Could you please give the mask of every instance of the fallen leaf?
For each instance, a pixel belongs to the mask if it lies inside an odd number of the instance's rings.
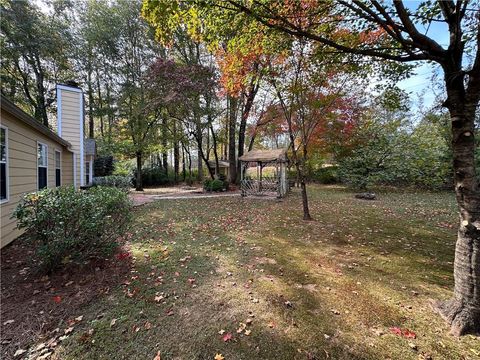
[[[392,334],[400,335],[402,334],[402,330],[398,327],[392,327],[388,330],[390,330],[390,332],[394,333]]]
[[[127,252],[122,252],[124,253],[120,253],[116,255],[117,259],[122,260],[129,258],[131,255],[131,254]]]
[[[77,317],[76,316],[75,321],[79,322],[83,320],[83,315]]]
[[[15,322],[13,321],[15,320],[8,320],[4,322],[3,325],[8,325]]]
[[[245,330],[245,333],[243,333],[247,336],[249,336],[251,334],[251,330]]]
[[[223,355],[219,353],[217,353],[214,358],[214,360],[223,360],[225,359]]]
[[[226,330],[222,329],[221,330],[217,332],[221,335],[222,335],[226,332],[224,331]]]
[[[224,342],[228,342],[228,341],[232,340],[233,337],[231,333],[226,333],[222,338]]]
[[[414,339],[416,338],[416,334],[414,332],[407,329],[404,329],[402,333],[404,337]]]
[[[15,357],[19,356],[23,354],[28,350],[20,349],[19,349],[14,353],[14,357]]]
[[[56,303],[60,303],[62,300],[61,296],[55,296],[51,299]]]
[[[161,357],[160,352],[159,350],[153,360],[161,360]]]
[[[146,323],[145,321],[144,327],[147,331],[148,330],[152,328],[152,324],[151,323],[147,321]]]
[[[65,335],[67,335],[71,333],[72,331],[73,333],[74,327],[70,327],[64,330]]]
[[[117,319],[115,318],[113,319],[112,319],[110,323],[110,327],[113,327],[116,323]]]

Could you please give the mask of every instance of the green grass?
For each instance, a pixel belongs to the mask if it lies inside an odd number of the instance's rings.
[[[110,295],[78,311],[85,317],[73,334],[57,348],[55,357],[64,359],[153,359],[159,350],[162,359],[213,359],[217,352],[228,359],[418,359],[431,357],[435,359],[474,359],[480,346],[480,339],[470,336],[458,339],[448,335],[448,327],[429,307],[428,300],[448,298],[452,294],[455,233],[456,209],[453,194],[443,193],[406,192],[391,190],[379,193],[379,200],[371,202],[354,199],[353,194],[343,188],[310,186],[310,205],[314,222],[301,221],[301,206],[299,194],[295,192],[283,201],[231,198],[157,201],[138,210],[131,231],[130,249],[135,259],[128,283],[111,290]],[[418,335],[415,340],[393,335],[388,329],[394,326],[410,329]],[[250,318],[250,336],[235,331]],[[223,342],[219,330],[232,333],[233,341]],[[163,296],[162,301],[155,301],[155,296]],[[112,319],[117,319],[115,326],[110,326]]]

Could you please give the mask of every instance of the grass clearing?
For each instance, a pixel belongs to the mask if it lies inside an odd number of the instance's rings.
[[[454,194],[395,191],[380,192],[378,201],[359,200],[342,187],[310,186],[311,212],[315,219],[312,223],[301,220],[301,199],[296,191],[280,203],[268,200],[229,198],[156,201],[137,210],[137,218],[130,234],[129,249],[133,257],[133,265],[127,278],[107,295],[78,310],[84,318],[71,335],[56,348],[54,359],[151,359],[160,351],[161,359],[213,359],[218,352],[228,359],[476,359],[480,346],[480,339],[469,335],[458,339],[447,334],[449,327],[429,308],[428,299],[446,298],[452,294],[456,212]],[[395,326],[415,331],[417,339],[409,339],[392,334],[388,329]],[[225,343],[222,336],[230,332],[233,338]]]

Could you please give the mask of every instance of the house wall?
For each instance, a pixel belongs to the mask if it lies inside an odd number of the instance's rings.
[[[11,218],[13,212],[20,200],[23,194],[31,192],[37,191],[37,141],[47,145],[48,149],[47,188],[55,187],[55,150],[61,150],[61,185],[73,184],[73,158],[72,153],[64,146],[49,138],[2,109],[0,119],[1,125],[7,127],[7,146],[8,150],[7,154],[8,158],[7,168],[8,180],[8,200],[0,205],[1,225],[1,247],[5,246],[19,236],[22,232],[16,228],[16,221]]]
[[[62,85],[57,85],[57,100],[58,104],[57,109],[57,131],[58,135],[67,141],[72,145],[72,150],[75,154],[75,160],[76,168],[74,185],[77,187],[84,185],[85,177],[85,170],[84,168],[85,160],[83,156],[84,146],[83,142],[84,132],[83,96],[83,91],[79,88]]]

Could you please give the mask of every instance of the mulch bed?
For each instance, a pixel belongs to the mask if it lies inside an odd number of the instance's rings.
[[[111,289],[122,283],[131,267],[130,258],[122,256],[124,249],[112,259],[94,260],[84,264],[71,264],[49,276],[43,274],[38,271],[38,263],[34,260],[32,248],[19,239],[1,251],[1,359],[13,359],[15,352],[20,349],[27,349],[36,343],[48,340],[56,333],[63,334],[64,328],[68,328],[82,313],[82,308],[96,298],[108,295]]]

